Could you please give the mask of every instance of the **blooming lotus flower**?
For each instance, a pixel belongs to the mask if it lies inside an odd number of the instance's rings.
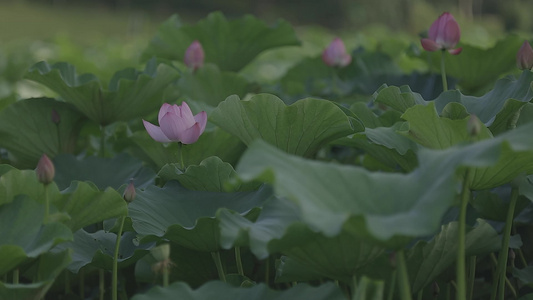
[[[533,67],[533,50],[530,44],[526,41],[524,41],[516,56],[516,60],[518,68],[522,70],[527,69],[532,69]]]
[[[330,44],[322,53],[322,59],[326,65],[331,66],[335,66],[344,67],[349,65],[352,59],[351,55],[346,52],[345,46],[342,40],[337,37]]]
[[[190,68],[194,71],[202,66],[204,62],[204,51],[202,46],[198,40],[195,40],[187,49],[185,53],[184,59],[184,63]]]
[[[144,120],[143,123],[150,136],[155,140],[159,142],[180,142],[184,144],[191,144],[196,142],[205,129],[207,121],[207,115],[205,111],[203,111],[193,116],[192,112],[186,102],[183,102],[181,106],[164,103],[160,109],[158,116],[158,120],[160,127],[154,125]]]
[[[43,154],[40,159],[37,165],[36,170],[38,181],[46,185],[52,182],[54,178],[55,174],[55,168],[51,160],[50,160],[46,154]]]
[[[461,52],[462,48],[453,49],[460,40],[460,29],[458,24],[450,13],[445,12],[432,24],[429,30],[428,34],[428,38],[421,39],[421,43],[423,48],[427,51],[446,50],[451,54],[456,55]]]

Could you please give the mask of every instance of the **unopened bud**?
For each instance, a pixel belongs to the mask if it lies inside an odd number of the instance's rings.
[[[529,41],[524,41],[524,42],[521,47],[517,53],[516,58],[517,67],[522,70],[528,69],[532,69],[533,65],[533,50],[531,46],[528,42]]]
[[[471,114],[469,120],[468,118],[467,126],[467,130],[469,134],[471,137],[475,137],[479,135],[482,127],[481,122],[474,114]]]
[[[130,203],[131,202],[135,199],[136,195],[136,191],[134,186],[133,181],[131,181],[124,191],[123,198],[126,202]]]
[[[37,175],[38,181],[46,185],[52,182],[54,178],[55,174],[55,168],[52,162],[48,157],[46,154],[43,154],[40,159],[35,170]]]
[[[60,123],[61,119],[61,118],[58,112],[54,109],[52,109],[51,115],[51,119],[54,124],[58,125]]]
[[[192,43],[186,50],[184,58],[184,62],[187,66],[195,71],[199,68],[203,66],[205,53],[202,46],[198,40],[196,40],[192,42]]]
[[[151,249],[150,251],[153,257],[159,262],[169,259],[170,255],[170,245],[168,244],[162,244],[158,246]]]
[[[510,261],[514,264],[514,261],[516,257],[516,255],[513,249],[509,249],[509,257]]]

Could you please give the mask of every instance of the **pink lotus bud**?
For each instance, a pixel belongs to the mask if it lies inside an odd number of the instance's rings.
[[[477,118],[477,116],[472,114],[468,120],[467,125],[467,130],[469,134],[471,137],[475,137],[479,135],[481,131],[482,127],[481,121]]]
[[[54,109],[52,109],[51,115],[51,119],[54,124],[58,125],[60,123],[61,119],[61,118],[58,112]]]
[[[432,24],[429,30],[428,34],[428,38],[421,39],[421,43],[423,48],[427,51],[446,50],[451,54],[456,55],[461,52],[462,48],[453,49],[460,40],[460,29],[458,24],[450,13],[445,12]]]
[[[193,116],[192,112],[186,102],[183,102],[181,106],[164,103],[159,111],[158,120],[160,127],[154,125],[144,120],[143,123],[150,136],[155,140],[159,142],[180,142],[184,144],[191,144],[196,142],[205,129],[207,121],[207,115],[205,111],[203,111]]]
[[[46,154],[43,154],[40,159],[37,165],[36,170],[38,181],[46,185],[52,182],[54,178],[55,174],[55,168],[51,160],[50,160]]]
[[[133,201],[136,196],[136,191],[134,186],[133,181],[131,181],[124,191],[123,198],[125,201],[129,203]]]
[[[198,40],[196,40],[192,42],[192,43],[187,49],[185,53],[184,60],[184,62],[188,67],[193,69],[193,71],[197,70],[198,68],[203,67],[202,66],[204,62],[204,51],[202,47],[202,46]]]
[[[533,67],[533,50],[530,44],[526,41],[524,41],[516,56],[516,60],[518,68],[522,70],[527,69],[532,69]]]
[[[331,66],[345,67],[345,66],[349,65],[352,59],[351,55],[346,52],[345,46],[343,42],[340,38],[335,38],[326,49],[322,52],[322,59],[326,65]]]

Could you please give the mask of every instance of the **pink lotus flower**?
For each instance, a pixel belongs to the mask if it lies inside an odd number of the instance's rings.
[[[159,142],[180,142],[184,144],[191,144],[196,142],[205,129],[207,121],[207,115],[205,111],[203,111],[193,116],[192,112],[186,102],[183,102],[181,106],[164,103],[161,108],[158,115],[158,120],[160,127],[154,125],[144,120],[143,123],[150,136],[155,140]]]
[[[204,51],[202,46],[198,40],[196,40],[192,42],[192,43],[187,49],[185,53],[184,59],[184,63],[190,68],[194,71],[203,66],[204,60]]]
[[[533,67],[533,50],[530,44],[526,41],[524,41],[516,56],[516,60],[518,68],[522,70],[527,69],[532,69]]]
[[[429,30],[428,34],[428,38],[421,39],[421,43],[423,48],[427,51],[447,50],[450,54],[455,55],[459,54],[462,50],[462,48],[453,49],[460,40],[460,29],[458,24],[450,13],[445,12],[432,24]]]
[[[136,196],[136,192],[135,187],[132,180],[126,188],[124,192],[123,197],[124,200],[129,203],[133,201],[134,200]]]
[[[331,66],[335,66],[344,67],[349,65],[352,59],[351,55],[346,52],[345,46],[342,40],[337,37],[330,44],[322,53],[322,59],[326,65]]]
[[[55,168],[52,162],[48,157],[46,154],[43,154],[40,159],[37,165],[36,170],[37,177],[39,182],[44,184],[46,185],[52,182],[54,178],[55,174]]]

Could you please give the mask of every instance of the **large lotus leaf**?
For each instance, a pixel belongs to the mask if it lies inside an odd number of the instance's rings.
[[[357,235],[366,235],[370,238],[378,240],[390,247],[398,247],[406,244],[406,237],[426,236],[434,233],[440,225],[440,220],[455,200],[456,179],[455,174],[458,167],[466,165],[472,167],[485,167],[497,163],[500,153],[507,151],[509,155],[515,155],[515,151],[533,149],[532,140],[527,138],[533,127],[525,125],[495,138],[463,146],[458,146],[442,150],[419,149],[419,167],[409,174],[373,173],[361,168],[313,161],[289,155],[261,141],[255,142],[243,156],[236,170],[243,180],[261,180],[273,184],[276,194],[294,200],[302,212],[302,221],[328,236],[337,236],[343,228]],[[501,184],[524,172],[533,172],[533,167],[522,161],[523,166],[517,169],[503,169],[490,184]]]
[[[175,180],[179,181],[182,186],[190,190],[200,191],[221,192],[227,191],[229,181],[235,177],[235,172],[233,166],[231,164],[224,162],[217,156],[213,156],[207,158],[200,163],[200,165],[190,165],[183,173],[179,168],[179,164],[169,164],[162,168],[158,175],[164,181]],[[231,186],[233,191],[242,191],[253,190],[258,188],[257,184],[236,184]]]
[[[344,231],[334,237],[327,237],[317,232],[313,231],[301,221],[300,213],[295,203],[287,200],[273,198],[264,205],[263,209],[255,222],[250,221],[242,216],[227,210],[219,211],[217,216],[220,220],[221,236],[221,245],[226,248],[230,248],[234,246],[249,246],[252,252],[260,259],[265,259],[271,254],[280,252],[295,260],[325,277],[346,280],[350,281],[358,268],[369,262],[382,253],[383,249],[367,243]]]
[[[245,144],[250,145],[255,139],[261,139],[289,153],[310,157],[314,155],[321,147],[338,138],[343,137],[353,132],[350,121],[344,112],[330,101],[309,98],[298,101],[290,106],[286,106],[281,99],[273,95],[267,94],[261,94],[252,97],[249,101],[243,101],[234,96],[229,97],[216,108],[210,116],[210,120],[225,130],[240,138]]]
[[[523,283],[530,286],[533,286],[533,268],[532,266],[528,266],[522,269],[513,268],[512,272],[513,276],[517,278]]]
[[[218,127],[212,130],[204,132],[196,143],[187,145],[183,145],[182,149],[184,162],[185,166],[198,165],[205,159],[212,156],[217,156],[222,160],[231,164],[235,164],[238,160],[245,149],[245,145],[238,138],[223,130]],[[134,133],[131,138],[147,157],[146,160],[151,161],[160,169],[167,164],[180,162],[179,147],[177,143],[171,143],[165,144],[154,141],[145,131]]]
[[[300,44],[291,25],[281,20],[271,27],[267,26],[264,22],[250,15],[238,19],[228,20],[221,12],[215,12],[208,15],[205,19],[201,20],[195,25],[183,25],[176,14],[161,25],[156,35],[142,55],[145,60],[154,56],[175,60],[182,60],[186,50],[193,41],[197,40],[201,43],[205,53],[205,61],[219,66],[221,70],[239,71],[260,53],[265,50],[277,47],[296,45]]]
[[[36,260],[37,267],[36,277],[31,284],[8,284],[0,281],[0,299],[7,299],[28,300],[43,299],[45,295],[54,282],[55,278],[57,278],[67,265],[70,263],[71,251],[67,250],[57,253],[45,253]]]
[[[452,222],[441,227],[441,232],[434,236],[430,242],[420,241],[411,248],[407,253],[407,266],[413,293],[416,293],[433,282],[440,274],[453,265],[457,258],[458,222]],[[468,229],[466,233],[466,242],[465,249],[467,256],[478,255],[478,256],[485,255],[498,250],[501,246],[501,240],[497,233],[492,226],[479,218],[477,225],[473,228]]]
[[[89,181],[95,184],[99,189],[103,190],[108,187],[118,190],[120,186],[132,181],[136,188],[143,188],[154,183],[155,173],[150,169],[144,167],[142,161],[133,158],[126,154],[120,154],[112,158],[104,158],[93,156],[78,158],[72,155],[60,155],[54,158],[54,162],[56,173],[54,180],[61,190],[69,187],[72,181]]]
[[[72,239],[72,233],[69,228],[62,224],[58,223],[53,223],[43,224],[45,206],[31,199],[27,196],[19,196],[10,203],[0,206],[0,258],[0,275],[4,274],[29,257],[34,258],[46,252],[55,245]]]
[[[421,96],[421,95],[412,91],[409,86],[400,86],[400,87],[384,85],[378,89],[374,95],[374,101],[385,105],[399,112],[403,113],[409,108],[417,104],[426,104],[426,102]]]
[[[464,44],[460,45],[463,49],[460,55],[448,55],[446,52],[445,59],[446,73],[450,76],[457,78],[462,89],[474,92],[492,83],[501,75],[516,68],[516,54],[524,40],[516,35],[510,35],[499,41],[495,45],[490,48],[486,49],[480,47]],[[429,57],[431,64],[436,70],[440,70],[441,56],[440,50],[433,52],[425,52]]]
[[[45,189],[44,185],[38,181],[35,171],[29,170],[19,170],[14,168],[0,176],[0,205],[11,202],[19,195],[27,195],[32,199],[40,203],[44,203],[45,190],[48,195],[48,199],[54,200],[59,197],[59,191],[56,185],[52,183]]]
[[[352,88],[351,86],[339,79],[334,68],[327,66],[319,56],[315,58],[306,58],[288,70],[281,80],[281,87],[284,93],[295,96],[306,96],[310,95],[319,96],[324,96],[343,95],[349,93]]]
[[[61,211],[68,214],[71,218],[66,223],[71,229],[74,232],[86,226],[112,218],[126,215],[128,211],[127,204],[119,193],[112,188],[108,188],[103,191],[87,183],[83,182],[74,181],[69,188],[63,191],[61,197],[52,203]]]
[[[112,270],[113,257],[117,234],[101,230],[93,233],[89,233],[82,229],[74,233],[74,241],[60,244],[53,251],[59,251],[69,248],[73,250],[72,261],[68,267],[71,272],[78,273],[79,269],[89,264],[94,267],[108,270]],[[126,232],[121,236],[118,260],[118,267],[122,268],[134,263],[148,253],[152,244],[134,245],[135,233],[131,232]]]
[[[86,116],[100,125],[107,125],[117,121],[126,121],[143,116],[157,109],[161,105],[166,87],[179,77],[177,70],[167,65],[161,64],[157,66],[155,60],[151,60],[142,72],[131,69],[124,70],[117,72],[111,80],[108,89],[104,89],[98,79],[92,74],[77,75],[74,66],[63,62],[50,65],[45,62],[40,62],[31,67],[25,78],[41,83],[60,95],[63,100],[72,104]]]
[[[192,249],[202,251],[216,251],[220,249],[220,232],[218,222],[215,218],[216,211],[220,208],[225,207],[243,214],[249,213],[253,208],[261,206],[264,201],[271,196],[271,191],[264,187],[256,191],[227,193],[191,191],[184,188],[174,181],[170,181],[162,189],[154,186],[138,192],[135,201],[129,205],[129,214],[133,223],[133,227],[138,234],[144,237],[144,241],[159,237],[170,240]]]
[[[44,153],[51,157],[55,156],[59,153],[74,153],[76,149],[77,137],[82,125],[86,120],[84,116],[75,109],[72,105],[52,99],[44,98],[36,98],[32,99],[27,99],[15,102],[0,112],[0,147],[8,149],[12,163],[25,168],[33,168]],[[55,124],[52,120],[52,111],[54,110],[59,114],[60,118],[59,124]]]
[[[203,102],[215,107],[221,102],[229,96],[234,94],[243,97],[250,91],[250,83],[243,77],[235,73],[229,72],[221,72],[216,65],[207,64],[193,72],[184,72],[178,82],[178,86],[180,90],[184,95],[193,100]]]
[[[510,202],[511,186],[509,185],[505,185],[489,190],[477,191],[474,196],[470,201],[470,203],[482,219],[504,222],[505,223]],[[514,215],[517,216],[532,202],[529,199],[520,195],[515,205]],[[521,183],[519,187],[520,194],[527,196],[531,188],[530,184]]]
[[[153,288],[145,294],[139,294],[134,296],[131,300],[146,300],[155,299],[166,300],[175,299],[176,295],[179,295],[180,299],[187,300],[209,300],[213,299],[224,300],[269,300],[273,299],[280,300],[303,300],[312,299],[319,300],[323,299],[332,300],[342,300],[346,299],[340,289],[332,283],[328,283],[317,287],[313,287],[306,284],[299,284],[292,288],[281,291],[271,290],[268,286],[261,284],[247,288],[234,287],[220,281],[213,281],[205,284],[196,290],[192,290],[188,285],[180,282],[175,283],[165,288],[159,287]]]
[[[323,279],[324,275],[315,270],[303,263],[297,261],[286,256],[281,256],[279,260],[276,263],[276,276],[275,281],[280,283],[299,282],[306,282]]]
[[[433,101],[425,105],[416,105],[406,110],[402,116],[409,124],[407,131],[403,127],[401,132],[419,144],[428,148],[437,149],[444,149],[460,143],[468,141],[472,139],[467,129],[467,125],[469,117],[457,120],[453,120],[448,118],[438,116]],[[479,135],[475,138],[480,139],[492,138],[492,134],[485,126],[481,125],[481,129]]]

